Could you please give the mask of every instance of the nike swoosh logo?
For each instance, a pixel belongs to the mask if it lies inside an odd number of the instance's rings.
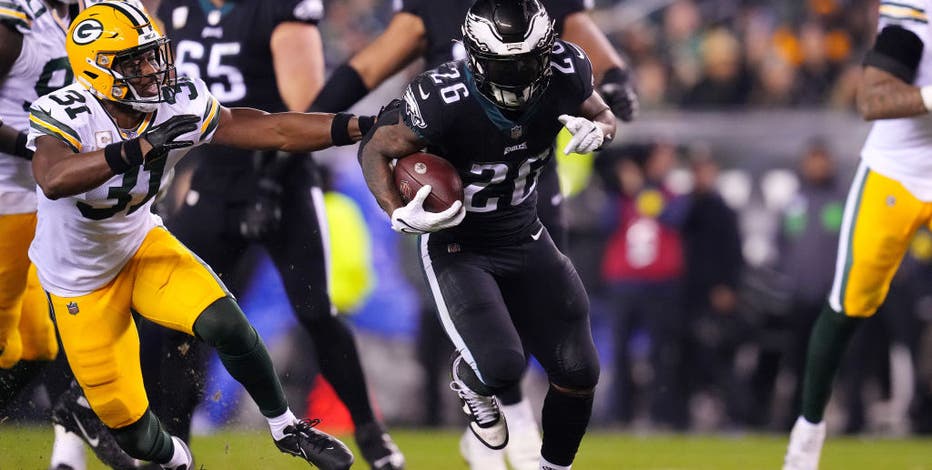
[[[93,448],[95,448],[99,445],[100,437],[91,438],[85,429],[76,415],[72,412],[72,416],[76,423],[79,430],[86,440],[89,445]]]
[[[536,233],[531,235],[531,238],[535,241],[537,241],[543,233],[544,227],[542,226]]]
[[[421,84],[418,84],[418,89],[420,96],[420,97],[422,100],[426,100],[430,95],[430,93],[425,93],[423,89],[421,88]]]

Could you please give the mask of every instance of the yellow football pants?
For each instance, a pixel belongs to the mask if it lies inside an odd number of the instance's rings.
[[[49,300],[68,361],[92,408],[104,423],[111,428],[124,427],[137,421],[148,408],[148,400],[144,388],[139,356],[139,338],[131,313],[131,309],[157,324],[190,334],[196,319],[211,303],[229,294],[212,270],[162,227],[151,230],[138,250],[115,278],[105,286],[89,294],[76,297],[60,297],[49,294]]]
[[[862,162],[858,169],[847,198],[840,235],[835,274],[829,301],[831,307],[852,317],[871,317],[883,302],[889,290],[890,284],[917,229],[924,225],[928,226],[932,220],[932,202],[924,202],[917,199],[899,182],[872,171]]]
[[[29,270],[34,270],[28,258],[28,248],[34,236],[36,225],[36,213],[0,215],[0,368],[10,368],[21,360],[52,360],[57,356],[58,346],[53,325],[49,316],[47,300],[38,282],[27,282]]]

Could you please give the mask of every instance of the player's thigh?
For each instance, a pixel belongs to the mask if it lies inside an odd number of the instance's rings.
[[[929,216],[930,205],[919,201],[898,182],[872,171],[862,163],[857,172],[847,198],[840,234],[834,279],[829,301],[832,308],[853,317],[865,317],[873,315],[886,297],[892,279],[916,230]]]
[[[327,243],[325,211],[322,192],[319,188],[306,185],[286,185],[286,196],[282,206],[282,221],[280,229],[274,233],[264,245],[269,253],[280,275],[290,302],[296,314],[303,319],[312,320],[336,314],[331,305],[328,290],[328,266],[329,248]]]
[[[56,324],[69,364],[91,407],[106,425],[113,428],[124,427],[138,420],[148,407],[139,361],[139,338],[130,310],[130,303],[133,291],[133,276],[125,267],[112,282],[88,295],[73,297],[63,297],[47,294],[48,305]]]
[[[27,254],[28,248],[35,233],[36,213],[0,215],[0,266],[0,368],[9,368],[16,364],[22,357],[22,344],[19,329],[22,299],[26,283],[27,271],[30,264]]]
[[[490,272],[485,257],[466,251],[455,253],[446,253],[442,248],[429,243],[429,236],[421,236],[421,255],[422,267],[435,303],[439,319],[455,347],[486,384],[495,386],[497,381],[507,381],[519,376],[525,362],[524,349],[507,308],[496,280]],[[517,375],[512,369],[518,368]]]
[[[48,300],[40,284],[35,266],[29,265],[26,287],[22,298],[19,328],[22,344],[22,360],[38,360],[51,361],[58,355],[58,343],[54,326],[50,314]]]
[[[229,294],[225,286],[209,267],[165,229],[158,227],[149,232],[143,243],[128,265],[136,279],[132,294],[132,308],[146,318],[162,326],[193,335],[193,325],[198,316],[213,302]]]
[[[508,307],[529,352],[535,356],[548,373],[552,382],[565,387],[577,389],[586,389],[594,387],[599,375],[599,363],[591,334],[588,297],[580,278],[570,260],[556,249],[548,235],[524,245],[526,264],[522,272],[504,281],[502,287]]]

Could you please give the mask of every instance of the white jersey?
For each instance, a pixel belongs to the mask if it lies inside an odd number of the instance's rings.
[[[157,160],[151,165],[138,166],[83,194],[51,200],[38,190],[38,223],[35,236],[29,250],[29,258],[37,266],[39,279],[46,290],[58,296],[69,297],[87,294],[105,285],[113,279],[137,250],[150,230],[162,224],[161,218],[151,212],[151,205],[169,170],[189,151],[190,147],[170,151],[167,158]],[[173,103],[160,103],[156,112],[148,114],[139,127],[131,131],[120,130],[95,97],[80,84],[73,84],[38,99],[31,107],[31,128],[27,145],[34,150],[37,137],[49,135],[58,138],[78,153],[99,150],[118,140],[127,140],[176,115],[193,114],[201,118],[199,129],[178,137],[178,140],[192,140],[197,145],[207,143],[212,137],[220,121],[220,105],[201,80],[179,79]]]
[[[871,169],[883,175],[898,181],[920,200],[932,203],[932,115],[924,114],[916,117],[876,120],[862,149],[861,156]],[[929,23],[929,16],[932,12],[932,0],[881,0],[878,30],[890,25],[898,25],[915,33],[924,43],[923,53],[913,85],[920,86],[932,85],[932,30]]]
[[[23,131],[29,128],[29,107],[37,98],[73,82],[73,76],[65,51],[65,36],[70,18],[60,18],[40,0],[0,0],[0,22],[13,28],[23,36],[22,50],[0,87],[0,112],[4,125]],[[18,157],[0,153],[0,214],[30,213],[36,211],[35,182],[32,174],[30,162]]]

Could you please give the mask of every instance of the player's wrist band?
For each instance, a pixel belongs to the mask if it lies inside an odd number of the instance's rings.
[[[601,84],[612,83],[622,85],[629,83],[630,76],[629,72],[621,67],[616,66],[609,69],[604,73],[603,78]]]
[[[923,102],[924,106],[928,112],[932,112],[932,85],[927,85],[920,88],[920,92]]]
[[[23,132],[19,132],[17,136],[14,149],[14,155],[21,158],[28,160],[32,160],[33,154],[34,152],[28,149],[26,145],[28,138],[27,134]]]
[[[140,165],[143,161],[143,155],[138,137],[127,141],[114,143],[106,146],[104,151],[106,162],[115,175],[124,173],[134,166]]]
[[[334,146],[348,145],[356,142],[350,137],[349,128],[349,123],[354,116],[353,114],[347,113],[338,113],[334,115],[331,126],[331,141]]]
[[[358,125],[361,135],[366,135],[371,130],[375,123],[377,117],[373,116],[361,115],[363,116],[357,116],[358,121]]]

